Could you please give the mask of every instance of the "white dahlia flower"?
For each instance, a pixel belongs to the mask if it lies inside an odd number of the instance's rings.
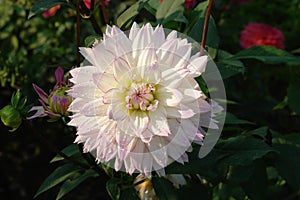
[[[208,58],[207,56],[191,55],[192,45],[185,39],[177,38],[177,31],[172,31],[166,36],[162,26],[158,26],[154,29],[149,23],[140,28],[135,22],[128,36],[118,28],[108,26],[102,41],[97,41],[92,48],[80,48],[80,52],[86,59],[84,66],[70,71],[74,85],[69,93],[74,99],[69,108],[73,114],[69,125],[77,127],[77,134],[76,143],[84,143],[84,152],[90,152],[95,156],[97,161],[110,166],[117,170],[123,170],[131,174],[136,172],[149,176],[152,171],[157,171],[160,175],[164,175],[164,167],[174,161],[182,163],[189,161],[186,152],[191,150],[192,141],[201,145],[204,136],[202,126],[213,128],[217,127],[215,122],[211,119],[212,114],[212,107],[194,79],[204,71]]]

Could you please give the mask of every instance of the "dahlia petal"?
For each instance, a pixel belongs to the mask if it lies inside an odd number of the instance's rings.
[[[128,83],[129,80],[131,80],[132,73],[130,72],[131,68],[127,61],[122,58],[118,58],[120,59],[115,60],[113,66],[113,71],[114,77],[119,83],[123,85],[127,83]]]
[[[130,30],[129,37],[129,38],[132,42],[136,37],[140,29],[140,28],[136,22],[134,22]]]
[[[93,81],[93,79],[92,74],[95,73],[99,73],[99,72],[96,67],[92,66],[83,66],[85,67],[72,68],[74,69],[70,70],[70,73],[72,77],[70,80],[71,82],[75,84],[76,83],[88,82]]]
[[[137,57],[138,54],[137,53],[138,51],[147,47],[151,44],[152,44],[153,39],[152,38],[153,33],[153,29],[151,25],[148,23],[140,29],[136,35],[136,36],[133,40],[132,44],[133,52],[133,57]]]
[[[153,64],[146,67],[144,76],[144,80],[148,82],[148,83],[152,83],[156,84],[160,82],[161,80],[162,73],[161,72],[159,68],[159,66],[156,62],[154,63]]]
[[[137,64],[137,72],[141,77],[141,79],[143,79],[147,81],[151,79],[155,81],[156,84],[160,77],[160,72],[158,68],[157,61],[156,51],[152,46],[149,48],[147,48],[143,50],[141,50],[140,56],[139,56]],[[150,73],[155,73],[153,74],[148,74]],[[147,78],[148,80],[146,80],[146,76]]]
[[[83,83],[74,85],[71,89],[66,92],[72,97],[75,98],[81,98],[90,99],[101,98],[103,94],[103,92],[97,88],[95,84],[92,82],[85,82]]]
[[[113,88],[109,90],[103,95],[103,103],[106,104],[111,104],[115,102],[119,102],[118,95],[117,95],[119,91],[119,89]]]
[[[167,164],[167,157],[168,159],[167,153],[167,149],[165,144],[162,138],[158,137],[154,137],[152,138],[153,142],[149,146],[149,150],[155,161],[158,166],[153,165],[156,169],[154,170],[157,170],[161,168],[164,168]]]
[[[113,104],[111,112],[111,119],[119,121],[119,120],[123,120],[127,115],[128,117],[128,111],[126,107],[126,104],[124,103],[115,103],[117,104]]]
[[[153,40],[154,44],[154,48],[157,49],[164,43],[165,39],[165,33],[161,25],[158,25],[153,32],[153,38],[155,38],[154,42]]]
[[[148,127],[151,132],[155,135],[162,136],[167,136],[172,133],[171,132],[168,125],[167,115],[166,111],[163,107],[159,107],[159,108],[152,112],[149,112],[149,118],[151,119]]]
[[[148,126],[149,122],[149,117],[145,112],[133,111],[130,115],[130,122],[133,129],[135,131],[137,136],[141,136],[144,131],[145,131]]]
[[[173,69],[169,69],[162,72],[162,79],[161,84],[166,86],[168,87],[177,88],[182,84],[182,80],[185,78],[185,74],[182,74],[178,73],[178,71],[172,68]]]
[[[122,168],[123,162],[120,158],[116,157],[114,164],[114,167],[116,171],[118,171]]]
[[[121,132],[117,132],[116,136],[116,140],[118,147],[118,157],[122,160],[124,160],[127,156],[132,150],[135,146],[137,141],[136,140],[135,138],[125,133]]]
[[[201,90],[189,89],[184,89],[183,92],[184,97],[182,101],[185,103],[193,102],[197,99],[202,98],[200,97],[205,97],[205,96]]]
[[[80,47],[79,49],[81,54],[89,61],[87,62],[90,62],[93,66],[98,67],[101,72],[104,71],[104,67],[102,62],[101,64],[98,59],[97,61],[97,57],[94,54],[94,50],[89,48]],[[97,46],[99,46],[98,44]]]
[[[118,84],[113,74],[107,73],[96,73],[94,74],[93,75],[93,80],[94,82],[101,91],[106,92],[112,88],[113,88],[117,87],[117,83]]]
[[[200,76],[205,70],[208,60],[208,56],[202,56],[198,57],[195,57],[191,59],[190,63],[187,67],[188,71],[189,69],[189,74],[193,76],[194,77]]]
[[[92,54],[93,53],[91,56],[93,56],[97,61],[97,63],[92,63],[95,67],[99,68],[100,73],[101,72],[106,71],[113,62],[115,58],[114,54],[110,51],[106,49],[103,43],[99,43],[101,44],[97,44],[92,50]]]
[[[162,45],[157,51],[158,59],[160,64],[163,64],[167,66],[167,67],[172,65],[174,56],[174,52],[176,51],[178,43],[177,40],[166,40]]]
[[[103,104],[103,100],[101,99],[95,99],[97,100],[90,101],[90,102],[85,104],[80,110],[79,112],[84,115],[87,116],[103,116],[107,115],[108,106],[105,104]]]
[[[152,44],[151,46],[144,49],[140,50],[137,65],[138,69],[139,69],[143,70],[141,71],[142,77],[144,76],[145,68],[150,65],[152,65],[157,62],[156,50],[154,48]]]
[[[185,67],[188,62],[189,59],[191,54],[191,44],[180,45],[180,41],[177,49],[173,58],[173,61],[172,66],[176,69]]]
[[[75,98],[71,103],[69,106],[68,111],[71,112],[79,112],[80,108],[82,108],[85,104],[89,102],[91,100],[87,99]]]
[[[147,129],[146,130],[142,132],[141,137],[142,142],[147,144],[151,142],[153,135],[153,133]]]
[[[111,53],[115,58],[124,57],[126,57],[127,60],[130,61],[132,60],[131,55],[132,50],[131,46],[131,42],[126,35],[122,32],[115,26],[114,26],[112,30],[113,33],[112,34],[113,37],[107,38],[103,41],[103,47],[106,51]],[[100,49],[101,48],[97,49],[100,50]]]
[[[177,32],[173,30],[173,31],[170,32],[167,37],[166,40],[172,40],[177,39]]]
[[[162,100],[160,102],[160,103],[165,106],[177,106],[179,105],[181,100],[183,97],[182,93],[178,90],[173,88],[162,87],[158,89],[158,99]]]

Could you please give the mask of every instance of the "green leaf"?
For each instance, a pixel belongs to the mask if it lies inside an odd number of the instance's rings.
[[[56,198],[56,200],[58,200],[60,199],[71,191],[84,181],[89,178],[91,177],[95,177],[100,176],[93,170],[89,169],[79,176],[72,180],[68,179],[70,180],[65,181],[63,185],[62,185]]]
[[[85,47],[92,47],[96,40],[98,40],[102,39],[102,37],[98,35],[89,35],[91,36],[87,36],[84,41],[85,43]]]
[[[300,133],[290,133],[292,134],[285,135],[284,138],[291,143],[296,145],[296,146],[300,147]]]
[[[16,90],[18,91],[12,95],[11,102],[12,107],[13,107],[17,109],[21,96],[20,90]]]
[[[198,174],[208,179],[211,183],[216,183],[220,182],[224,174],[223,170],[230,166],[248,166],[258,159],[262,157],[271,152],[276,152],[272,148],[265,144],[263,140],[256,139],[251,136],[240,135],[240,136],[233,137],[225,140],[220,140],[209,154],[203,158],[199,159],[198,156],[199,148],[194,148],[193,152],[189,154],[189,162],[184,164],[185,165],[174,162],[165,168],[166,174]]]
[[[217,32],[217,28],[214,20],[212,16],[211,16],[209,21],[208,32],[207,31],[206,45],[213,48],[218,48],[220,38]],[[194,39],[199,42],[201,42],[205,18],[203,17],[202,17],[198,19],[198,20],[188,33],[188,35]]]
[[[241,61],[237,60],[233,60],[229,59],[233,55],[228,52],[222,50],[218,50],[217,57],[217,65],[219,70],[221,74],[223,79],[229,78],[230,77],[239,73],[243,73],[242,74],[245,72],[245,68],[243,63]]]
[[[144,1],[139,1],[134,4],[124,11],[117,19],[117,23],[118,27],[123,28],[127,28],[127,27],[134,19],[140,12],[145,5],[146,0],[142,0]]]
[[[57,5],[66,5],[70,6],[67,0],[40,0],[34,4],[30,10],[28,18],[29,19],[36,15],[40,14],[53,7]]]
[[[160,24],[164,24],[170,21],[174,21],[187,23],[188,21],[185,17],[183,13],[184,13],[184,8],[183,6],[184,0],[164,0],[159,6],[156,13],[156,18],[158,23]]]
[[[247,181],[241,183],[242,187],[247,195],[248,195],[250,199],[263,200],[267,199],[266,198],[267,178],[266,166],[265,165],[263,160],[261,159],[257,159],[259,160],[255,161],[251,172],[249,173],[251,174]],[[239,177],[243,176],[240,172],[238,175]]]
[[[166,167],[165,170],[166,174],[198,174],[202,175],[206,177],[208,176],[212,178],[217,178],[217,176],[216,171],[210,170],[217,165],[218,161],[228,156],[226,153],[224,154],[214,150],[214,149],[206,156],[203,158],[199,159],[198,155],[199,149],[201,147],[194,147],[193,152],[189,154],[189,162],[184,164],[182,164],[175,162]]]
[[[124,190],[123,189],[120,196],[120,200],[140,200],[139,195],[138,197],[138,193],[136,189],[132,187],[128,188]]]
[[[145,9],[151,13],[151,14],[155,16],[158,8],[160,6],[161,2],[156,0],[149,0],[145,5]]]
[[[120,182],[120,180],[115,178],[113,178],[109,180],[106,184],[106,188],[108,192],[108,193],[113,200],[118,200],[120,197],[120,187],[118,185]]]
[[[77,154],[80,154],[80,152],[76,144],[72,144],[68,146],[63,149],[62,152],[68,156],[71,157]],[[51,163],[63,160],[65,158],[61,157],[63,156],[57,155],[49,162]]]
[[[300,148],[292,144],[282,144],[276,143],[272,145],[275,149],[279,151],[279,154],[277,158],[276,167],[279,173],[288,183],[290,185],[297,191],[300,187],[300,174],[298,169],[300,169]]]
[[[273,110],[280,110],[285,108],[288,104],[288,97],[286,96],[283,101],[279,102],[277,105],[273,107]]]
[[[196,183],[196,181],[189,184],[188,184],[181,186],[178,192],[179,198],[180,199],[195,199],[195,197],[202,197],[198,199],[204,200],[208,200],[210,199],[209,197],[207,188],[203,185],[197,181]]]
[[[153,185],[156,195],[160,200],[169,200],[178,199],[178,197],[176,189],[174,188],[172,183],[168,180],[162,177],[152,177],[151,181]]]
[[[50,174],[42,184],[35,195],[34,198],[41,194],[42,193],[52,188],[62,182],[68,179],[69,179],[80,170],[79,168],[71,164],[66,164],[60,167],[59,167]]]
[[[208,0],[205,1],[200,3],[193,9],[189,12],[187,13],[189,21],[189,22],[186,27],[184,33],[189,33],[192,27],[197,23],[200,18],[205,18],[205,15],[208,4]]]
[[[216,200],[240,200],[245,199],[245,194],[243,190],[240,186],[236,186],[227,184],[219,183],[217,187],[214,188],[214,191],[212,195],[215,196],[211,199]]]
[[[288,88],[287,93],[288,101],[290,108],[298,114],[300,115],[300,91],[300,80],[299,78],[294,81],[291,82]]]
[[[254,124],[251,122],[246,120],[240,119],[239,119],[234,115],[230,113],[227,112],[226,115],[225,124]]]
[[[227,156],[223,158],[223,159],[219,161],[226,165],[236,165],[245,166],[250,164],[255,160],[260,158],[271,152],[276,152],[262,140],[254,138],[250,136],[245,136],[241,135],[235,137],[229,138],[225,140],[221,140],[215,147],[215,151],[219,151],[220,153],[227,154]]]
[[[239,52],[230,58],[235,60],[242,59],[255,59],[263,62],[269,64],[273,64],[288,63],[298,58],[289,53],[285,51],[269,46],[254,46],[250,48]]]

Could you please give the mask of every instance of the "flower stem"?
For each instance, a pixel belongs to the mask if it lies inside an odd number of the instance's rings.
[[[82,156],[92,167],[92,169],[94,169],[96,173],[97,173],[101,176],[103,175],[108,176],[104,173],[105,172],[101,170],[97,164],[94,157],[89,153],[83,153],[83,145],[81,144],[77,144],[77,146],[79,150],[80,151]]]
[[[208,29],[210,17],[210,15],[214,0],[213,2],[213,0],[209,0],[209,2],[206,13],[205,18],[204,26],[202,35],[201,48],[200,52],[200,56],[202,56],[204,52],[206,41]]]
[[[80,10],[79,6],[80,2],[77,3],[76,16],[76,48],[77,46],[76,51],[76,66],[79,67],[80,67],[80,54],[79,50],[80,42],[80,12],[79,8]]]
[[[98,24],[93,16],[89,16],[91,17],[89,19],[94,29],[97,34],[102,35],[102,32]]]
[[[105,2],[104,4],[104,0],[101,0],[100,3],[103,16],[105,24],[109,24],[109,20],[107,12]]]

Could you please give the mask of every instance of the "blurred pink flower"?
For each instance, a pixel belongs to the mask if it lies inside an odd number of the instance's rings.
[[[64,74],[64,70],[60,67],[58,67],[55,72],[56,84],[52,91],[51,91],[49,95],[44,92],[45,91],[36,85],[34,83],[33,86],[40,98],[39,101],[40,102],[42,106],[35,106],[29,111],[36,111],[36,113],[32,116],[27,119],[32,119],[38,117],[40,117],[49,116],[51,120],[49,121],[55,121],[59,119],[61,117],[67,116],[69,115],[68,108],[72,100],[72,98],[66,94],[66,90],[70,89],[69,88],[65,81]]]
[[[88,9],[91,9],[91,0],[83,0],[83,1],[85,5]],[[103,0],[105,6],[106,5],[111,1],[109,0]],[[94,4],[95,6],[98,0],[94,0]]]
[[[190,9],[194,8],[197,3],[197,0],[185,0],[185,8],[186,10],[190,10]],[[163,2],[165,0],[160,0],[160,2]]]
[[[240,40],[240,45],[245,49],[258,45],[268,46],[272,46],[280,49],[284,49],[285,48],[284,41],[284,36],[282,32],[278,29],[274,27],[267,24],[259,23],[249,23],[244,29],[241,33]]]
[[[58,9],[59,10],[61,7],[61,5],[57,5],[49,9],[42,14],[43,17],[47,19],[48,18],[55,15]]]
[[[185,8],[186,10],[190,10],[190,9],[194,8],[197,2],[197,0],[185,0]]]
[[[128,35],[115,26],[108,26],[102,41],[98,41],[92,48],[80,48],[80,52],[86,59],[85,66],[73,69],[70,72],[73,78],[69,80],[74,84],[68,92],[74,99],[68,110],[73,113],[69,125],[77,127],[77,136],[75,143],[84,143],[84,152],[92,152],[97,161],[108,165],[118,170],[122,169],[130,174],[137,172],[150,176],[152,171],[156,171],[160,174],[164,175],[164,167],[174,161],[182,163],[189,161],[186,152],[192,150],[192,142],[202,144],[204,131],[201,126],[217,128],[216,123],[206,114],[212,112],[213,108],[209,101],[201,90],[194,78],[201,75],[205,70],[208,57],[199,55],[199,53],[192,55],[192,44],[186,39],[177,38],[177,32],[173,31],[166,35],[162,26],[152,27],[149,23],[141,27],[134,23]]]

